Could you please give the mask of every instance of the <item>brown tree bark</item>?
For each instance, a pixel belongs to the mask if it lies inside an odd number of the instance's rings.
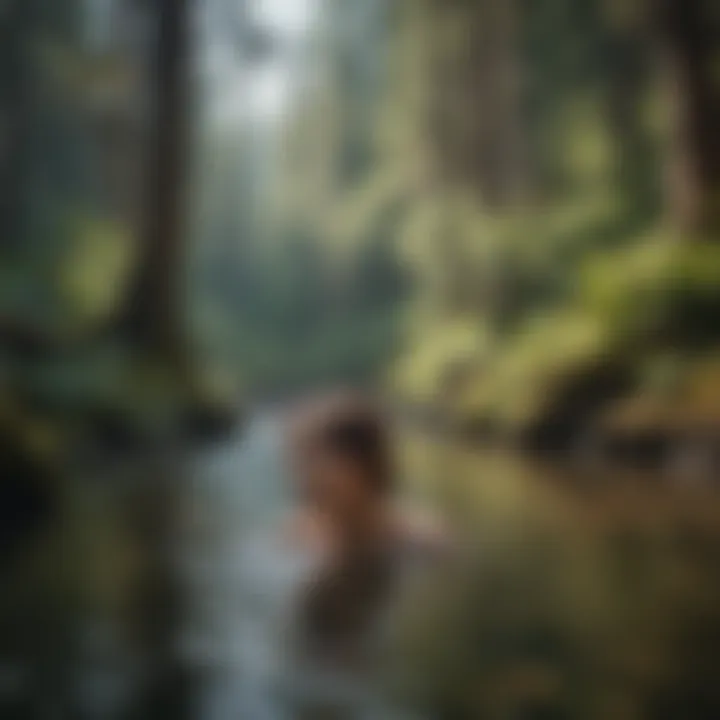
[[[186,348],[183,314],[183,233],[189,138],[190,64],[190,26],[191,0],[157,0],[155,4],[157,16],[154,62],[150,87],[152,116],[148,149],[148,167],[146,180],[144,221],[135,282],[132,286],[125,311],[124,324],[132,339],[142,348],[176,360],[184,356]]]
[[[690,236],[709,235],[720,228],[720,131],[720,85],[715,70],[720,39],[719,13],[712,0],[655,0],[654,10],[661,41],[672,111],[672,145],[670,163],[668,170],[668,198],[672,216],[681,230]]]

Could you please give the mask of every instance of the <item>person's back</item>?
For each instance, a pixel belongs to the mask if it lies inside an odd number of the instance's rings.
[[[263,448],[263,461],[227,458],[219,477],[223,479],[230,464],[248,492],[225,481],[211,485],[223,490],[212,501],[222,504],[242,490],[242,521],[222,533],[227,542],[218,572],[208,579],[219,591],[207,594],[217,603],[201,611],[188,646],[201,663],[213,663],[204,701],[208,718],[238,717],[253,720],[284,720],[333,716],[350,720],[400,717],[381,691],[388,636],[399,626],[390,618],[405,575],[431,557],[432,537],[428,524],[395,508],[383,427],[378,437],[358,426],[356,412],[348,419],[345,408],[332,411],[332,420],[318,413],[302,430],[309,435],[325,429],[328,422],[334,429],[320,441],[313,438],[293,446],[291,455],[292,489],[297,501],[287,508],[287,498],[274,481],[286,475],[274,462],[282,457],[272,445]],[[256,498],[274,493],[274,508],[259,507]],[[259,483],[268,484],[258,493]]]
[[[304,548],[316,559],[311,572],[304,578],[293,602],[288,657],[291,667],[289,693],[293,703],[301,708],[301,717],[381,717],[375,675],[383,660],[386,618],[406,574],[441,549],[440,535],[430,525],[398,511],[392,502],[393,478],[389,433],[378,411],[358,396],[339,396],[314,409],[300,434],[295,433],[291,457],[304,502],[291,521],[290,546]]]
[[[329,562],[326,553],[311,549],[303,556],[316,558],[305,566],[305,571],[294,591],[285,628],[287,642],[284,655],[283,691],[289,707],[293,707],[293,717],[324,717],[332,711],[335,717],[346,719],[396,717],[383,697],[382,678],[377,675],[385,663],[389,639],[386,631],[405,580],[424,567],[434,554],[428,537],[402,533],[399,523],[396,529],[374,547]],[[304,554],[296,542],[288,552]]]

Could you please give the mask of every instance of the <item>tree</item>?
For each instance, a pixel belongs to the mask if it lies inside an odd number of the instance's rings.
[[[671,214],[680,228],[690,236],[707,234],[720,229],[720,204],[718,200],[720,189],[720,136],[717,129],[720,125],[720,89],[715,70],[717,63],[717,43],[720,36],[720,14],[713,0],[655,0],[653,7],[662,50],[672,114],[668,199]]]
[[[24,197],[26,190],[26,157],[28,145],[31,82],[30,84],[28,54],[30,33],[33,22],[33,3],[29,0],[25,2],[10,2],[0,12],[0,242],[4,248],[20,245]]]
[[[142,347],[181,364],[185,361],[187,348],[182,308],[183,248],[183,228],[189,140],[189,101],[191,49],[190,36],[191,0],[156,0],[156,38],[151,87],[154,103],[148,147],[147,185],[144,223],[135,280],[127,300],[125,323],[132,339]]]

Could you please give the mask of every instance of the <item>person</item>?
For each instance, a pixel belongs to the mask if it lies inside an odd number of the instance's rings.
[[[402,508],[397,501],[398,491],[389,424],[376,404],[363,394],[341,391],[305,405],[293,415],[288,430],[288,455],[298,502],[283,528],[287,545],[313,560],[295,594],[289,633],[288,654],[291,664],[291,703],[296,709],[295,717],[330,718],[381,717],[373,687],[373,673],[382,663],[384,633],[382,625],[406,575],[443,555],[450,548],[446,532],[436,520]]]

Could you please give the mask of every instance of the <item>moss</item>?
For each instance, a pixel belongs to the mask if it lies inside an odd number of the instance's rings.
[[[718,412],[720,380],[716,368],[715,349],[720,347],[720,331],[716,319],[720,306],[720,247],[706,243],[683,243],[661,232],[652,232],[628,248],[601,252],[588,258],[578,272],[578,293],[566,302],[533,315],[525,315],[512,331],[487,338],[478,346],[472,318],[435,330],[400,370],[400,388],[446,408],[457,417],[461,425],[498,426],[511,434],[523,428],[568,424],[579,430],[584,426],[660,425],[679,433],[682,427],[705,426],[720,417]],[[451,393],[441,380],[449,376],[458,379]]]
[[[678,349],[718,343],[720,339],[714,318],[720,307],[720,250],[715,243],[682,243],[665,236],[653,234],[631,247],[598,256],[587,261],[582,272],[580,303],[590,313],[638,344],[644,344],[649,349],[660,344]]]

